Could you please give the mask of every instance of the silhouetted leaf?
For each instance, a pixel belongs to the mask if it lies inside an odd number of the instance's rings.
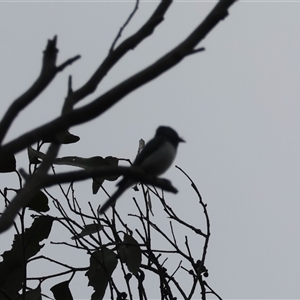
[[[64,132],[61,132],[55,136],[54,137],[43,140],[43,142],[47,142],[47,143],[51,142],[63,144],[68,144],[75,143],[81,139],[78,136],[74,135],[67,131],[62,131]]]
[[[101,224],[97,224],[93,223],[91,224],[85,225],[83,230],[78,234],[74,236],[71,237],[72,240],[78,239],[84,236],[92,234],[97,232],[101,230],[102,230],[103,226]]]
[[[28,156],[30,164],[37,164],[41,163],[41,161],[39,153],[42,153],[40,152],[39,152],[34,149],[30,146],[27,148]]]
[[[30,202],[27,205],[28,208],[37,212],[45,212],[49,211],[48,200],[47,196],[41,191],[37,191],[37,192]]]
[[[94,167],[100,163],[97,162],[103,160],[103,158],[98,156],[89,158],[85,158],[74,156],[67,156],[65,157],[55,159],[55,164],[60,165],[66,165],[79,167],[85,169],[90,169]]]
[[[118,159],[110,156],[105,158],[98,156],[88,158],[84,158],[75,156],[66,156],[68,157],[64,157],[55,159],[54,163],[58,165],[67,165],[79,167],[85,169],[91,169],[99,167],[116,166],[118,165]],[[114,180],[118,177],[114,175],[115,176],[107,176],[107,178],[113,178],[107,180]]]
[[[56,158],[53,163],[57,165],[66,165],[78,167],[88,170],[91,169],[111,166],[116,168],[118,165],[119,159],[115,157],[109,156],[105,158],[98,156],[88,158],[84,158],[75,156],[66,156],[68,157]],[[99,176],[93,178],[92,188],[93,194],[96,194],[102,185],[104,180],[113,181],[117,180],[119,177],[119,175],[109,175],[105,176]],[[45,158],[45,154],[41,152],[37,151],[32,148],[28,148],[28,152],[30,156],[33,160],[35,162],[39,161],[39,159],[43,160]]]
[[[112,274],[115,269],[117,265],[118,259],[117,261],[117,256],[113,251],[103,247],[102,249],[97,251],[93,252],[90,258],[90,267],[86,274],[89,279],[89,286],[93,287],[95,292],[92,295],[92,300],[100,300],[104,297],[107,286]]]
[[[38,285],[37,288],[34,289],[26,292],[24,298],[23,295],[19,295],[17,299],[15,300],[24,300],[22,299],[29,300],[42,300],[41,289],[40,285]]]
[[[110,156],[106,156],[108,157],[105,157],[103,165],[116,167],[118,166],[119,159],[115,157]],[[113,175],[109,176],[105,176],[105,179],[109,181],[114,181],[118,179],[119,177],[119,175]]]
[[[23,265],[22,267],[21,262],[15,261],[17,262],[13,265],[11,261],[10,264],[5,263],[5,269],[1,270],[0,271],[1,282],[0,283],[0,287],[3,292],[0,293],[0,300],[5,300],[9,299],[8,297],[12,299],[16,299],[19,295],[18,291],[21,289],[24,276]],[[2,269],[2,263],[5,261],[1,262],[0,266]],[[5,294],[9,297],[4,296],[4,292]]]
[[[85,158],[74,156],[71,156],[67,157],[57,158],[54,162],[54,164],[63,165],[69,165],[78,167],[86,169],[98,168],[112,166],[118,166],[118,163],[119,159],[115,157],[109,156],[105,158],[98,156],[93,157],[89,158]],[[120,175],[108,175],[106,176],[102,176],[94,177],[93,180],[92,186],[93,194],[96,194],[102,185],[105,179],[106,180],[113,181],[118,179]]]
[[[32,224],[31,227],[26,229],[24,235],[18,234],[15,235],[11,250],[6,251],[2,254],[3,260],[0,264],[0,288],[13,299],[17,298],[18,292],[22,287],[24,270],[24,266],[23,257],[26,261],[30,258],[37,254],[41,249],[45,245],[40,245],[40,241],[44,240],[49,236],[52,226],[53,218],[49,216],[41,216],[36,218]],[[26,245],[25,249],[22,245]]]
[[[92,186],[92,190],[93,194],[97,194],[98,191],[102,185],[105,179],[102,177],[95,177],[97,178],[93,178]]]
[[[121,245],[119,249],[119,253],[121,261],[127,265],[128,270],[134,274],[136,274],[138,271],[141,264],[141,258],[142,258],[141,254],[141,250],[139,245],[137,241],[130,235],[124,234],[123,244]]]
[[[1,153],[0,156],[0,171],[1,173],[5,173],[12,172],[16,170],[16,160],[14,154],[10,153]]]
[[[71,292],[69,288],[69,284],[70,282],[69,280],[57,284],[53,286],[50,290],[51,290],[53,294],[55,299],[58,300],[73,300],[73,298]]]
[[[119,177],[119,175],[113,175],[109,176],[97,177],[93,178],[92,188],[93,194],[96,194],[102,185],[104,181],[104,180],[113,181],[117,180]],[[97,162],[100,164],[102,164],[98,166],[112,166],[117,167],[118,165],[118,158],[110,156],[109,156],[104,159],[102,157],[102,161]]]

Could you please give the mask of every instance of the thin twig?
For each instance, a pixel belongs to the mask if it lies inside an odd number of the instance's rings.
[[[109,53],[113,52],[114,49],[117,42],[120,38],[122,34],[122,33],[131,20],[138,9],[139,4],[139,0],[136,0],[136,2],[135,6],[133,10],[123,25],[120,29],[116,37],[113,42],[109,51]]]

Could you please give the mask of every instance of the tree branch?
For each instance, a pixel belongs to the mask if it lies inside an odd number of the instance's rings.
[[[33,197],[37,191],[39,189],[43,186],[43,182],[50,167],[56,157],[59,150],[60,146],[59,144],[51,144],[44,159],[36,172],[27,178],[24,186],[13,199],[9,204],[5,210],[1,215],[0,220],[0,233],[10,228],[17,214],[21,208],[26,206]]]
[[[157,8],[151,16],[143,26],[134,34],[121,43],[117,48],[113,50],[111,48],[108,55],[96,71],[86,83],[69,97],[67,97],[65,104],[62,110],[64,114],[70,111],[74,106],[77,103],[88,95],[94,92],[101,81],[105,77],[108,72],[128,51],[132,50],[146,38],[152,34],[154,30],[164,19],[164,15],[168,9],[172,2],[172,0],[164,0],[159,4]]]
[[[120,37],[121,37],[122,33],[131,20],[138,9],[139,3],[140,0],[136,0],[136,2],[135,6],[133,10],[123,25],[120,29],[116,37],[113,42],[109,51],[109,53],[112,53],[116,44]]]
[[[186,40],[172,50],[150,66],[134,75],[101,96],[97,98],[91,103],[67,113],[44,125],[27,133],[8,143],[2,147],[1,151],[10,151],[15,153],[22,150],[26,147],[42,139],[49,138],[71,126],[77,125],[93,119],[97,117],[110,108],[120,100],[131,92],[157,77],[177,64],[186,56],[193,52],[194,48],[216,25],[228,15],[228,8],[237,0],[221,0],[214,8],[201,24],[194,30]],[[128,43],[127,39],[114,51],[118,51],[124,43]],[[74,94],[79,93],[79,91],[72,93]]]
[[[66,183],[83,180],[97,176],[124,175],[134,179],[138,182],[140,182],[158,187],[173,193],[178,193],[177,189],[173,186],[169,180],[154,177],[145,173],[137,168],[129,167],[104,167],[81,171],[67,172],[54,175],[48,175],[46,174],[49,168],[49,163],[53,162],[53,158],[56,156],[57,150],[53,148],[59,145],[53,145],[49,150],[37,172],[32,175],[26,176],[26,182],[23,189],[18,193],[0,217],[0,233],[8,229],[12,224],[15,217],[20,209],[25,206],[32,198],[38,189],[39,189],[61,183]]]
[[[176,188],[173,186],[169,180],[155,177],[149,175],[138,168],[130,167],[101,167],[97,168],[83,170],[70,172],[66,172],[58,174],[45,176],[43,183],[43,187],[47,187],[61,183],[66,183],[79,181],[87,179],[94,177],[104,177],[118,175],[124,175],[135,180],[142,183],[152,185],[161,188],[166,191],[174,193],[178,192]]]
[[[57,37],[56,35],[52,40],[48,40],[48,42],[44,53],[41,71],[40,75],[30,88],[22,95],[13,102],[7,111],[2,120],[0,124],[0,144],[2,144],[4,138],[13,121],[19,113],[22,110],[34,100],[49,84],[53,80],[57,73],[61,71],[66,67],[81,57],[78,55],[69,59],[58,67],[56,66],[56,62],[58,50],[56,47]]]

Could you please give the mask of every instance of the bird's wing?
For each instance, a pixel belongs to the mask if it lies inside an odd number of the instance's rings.
[[[165,140],[161,137],[155,137],[149,141],[138,155],[135,160],[133,164],[133,166],[137,166],[137,167],[141,165],[145,159],[146,159],[154,152],[159,148],[164,141]],[[130,180],[124,176],[122,180],[117,183],[117,186],[121,187],[122,186],[127,186],[127,187],[134,184],[134,181]]]
[[[147,143],[140,153],[136,158],[133,164],[135,166],[137,166],[141,165],[144,160],[150,156],[148,155],[150,155],[158,149],[164,140],[162,137],[155,137]]]

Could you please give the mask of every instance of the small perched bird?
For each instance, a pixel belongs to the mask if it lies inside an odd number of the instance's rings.
[[[185,142],[183,139],[179,137],[176,131],[170,127],[164,126],[160,126],[156,131],[154,138],[149,141],[142,150],[137,156],[133,164],[134,167],[139,167],[146,173],[150,175],[157,176],[163,174],[171,165],[175,158],[177,150],[178,144],[181,142]],[[118,188],[114,194],[101,206],[100,210],[100,214],[103,214],[110,206],[114,204],[119,197],[123,194],[125,190],[137,182],[127,177],[125,177],[117,184]]]

